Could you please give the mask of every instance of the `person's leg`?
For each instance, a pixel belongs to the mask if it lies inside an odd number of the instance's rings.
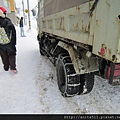
[[[21,38],[23,36],[22,33],[22,27],[20,27],[20,32]]]
[[[16,68],[16,55],[14,53],[13,55],[9,55],[9,60],[11,72],[15,73],[16,75],[18,72]]]
[[[22,34],[25,38],[24,30],[23,26],[22,29],[22,33],[24,34]]]
[[[10,54],[9,57],[9,62],[11,71],[12,70],[16,70],[16,55],[14,54]]]
[[[3,65],[4,65],[4,70],[7,71],[9,70],[9,61],[7,52],[3,51],[0,52],[0,53]]]

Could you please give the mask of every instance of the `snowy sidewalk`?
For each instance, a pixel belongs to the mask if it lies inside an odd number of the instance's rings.
[[[17,33],[17,59],[16,57],[17,64],[18,74],[12,74],[10,71],[6,72],[3,70],[3,66],[0,58],[0,113],[38,113],[40,112],[39,95],[38,90],[36,86],[36,82],[35,80],[36,78],[38,58],[39,57],[38,44],[37,42],[35,30],[26,30],[25,28],[25,32],[27,37],[23,37],[21,38],[19,34],[19,29],[20,28],[16,27]]]

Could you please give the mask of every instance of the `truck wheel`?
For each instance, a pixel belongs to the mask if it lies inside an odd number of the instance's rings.
[[[56,62],[56,68],[57,74],[58,86],[61,93],[65,98],[66,96],[66,76],[65,78],[66,74],[64,69],[64,65],[63,62],[61,58],[61,56],[59,56],[57,61]]]
[[[71,60],[69,56],[65,56],[65,54],[60,54],[58,57],[57,61],[56,62],[56,68],[57,74],[58,86],[61,93],[64,97],[69,97],[74,96],[78,94],[79,94],[79,84],[80,86],[79,82],[80,82],[78,77],[80,76],[75,77],[71,75],[75,73],[75,71],[73,65],[71,62]],[[75,79],[76,77],[77,79],[77,80]]]
[[[107,63],[108,62],[104,59],[101,59],[99,65],[100,76],[104,78],[105,78],[105,70]]]

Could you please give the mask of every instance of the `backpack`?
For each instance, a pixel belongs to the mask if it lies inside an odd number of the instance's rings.
[[[0,27],[0,44],[4,45],[10,43],[10,40],[7,35],[4,29],[5,28]],[[11,39],[11,34],[10,37]]]

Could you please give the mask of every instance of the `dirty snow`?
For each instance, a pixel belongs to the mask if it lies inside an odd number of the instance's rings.
[[[3,69],[2,63],[0,60],[0,113],[24,113],[57,114],[108,114],[112,113],[115,114],[119,114],[120,112],[120,86],[112,86],[108,84],[107,80],[105,80],[97,76],[95,76],[95,84],[93,89],[91,93],[84,95],[67,98],[62,97],[58,89],[56,75],[56,69],[53,65],[45,56],[41,56],[39,53],[39,48],[36,36],[37,36],[36,25],[34,20],[33,19],[32,28],[34,29],[29,30],[27,25],[25,28],[25,32],[27,37],[23,38],[20,37],[19,32],[19,27],[16,26],[17,34],[17,64],[18,74],[14,75],[10,71],[6,72]]]

